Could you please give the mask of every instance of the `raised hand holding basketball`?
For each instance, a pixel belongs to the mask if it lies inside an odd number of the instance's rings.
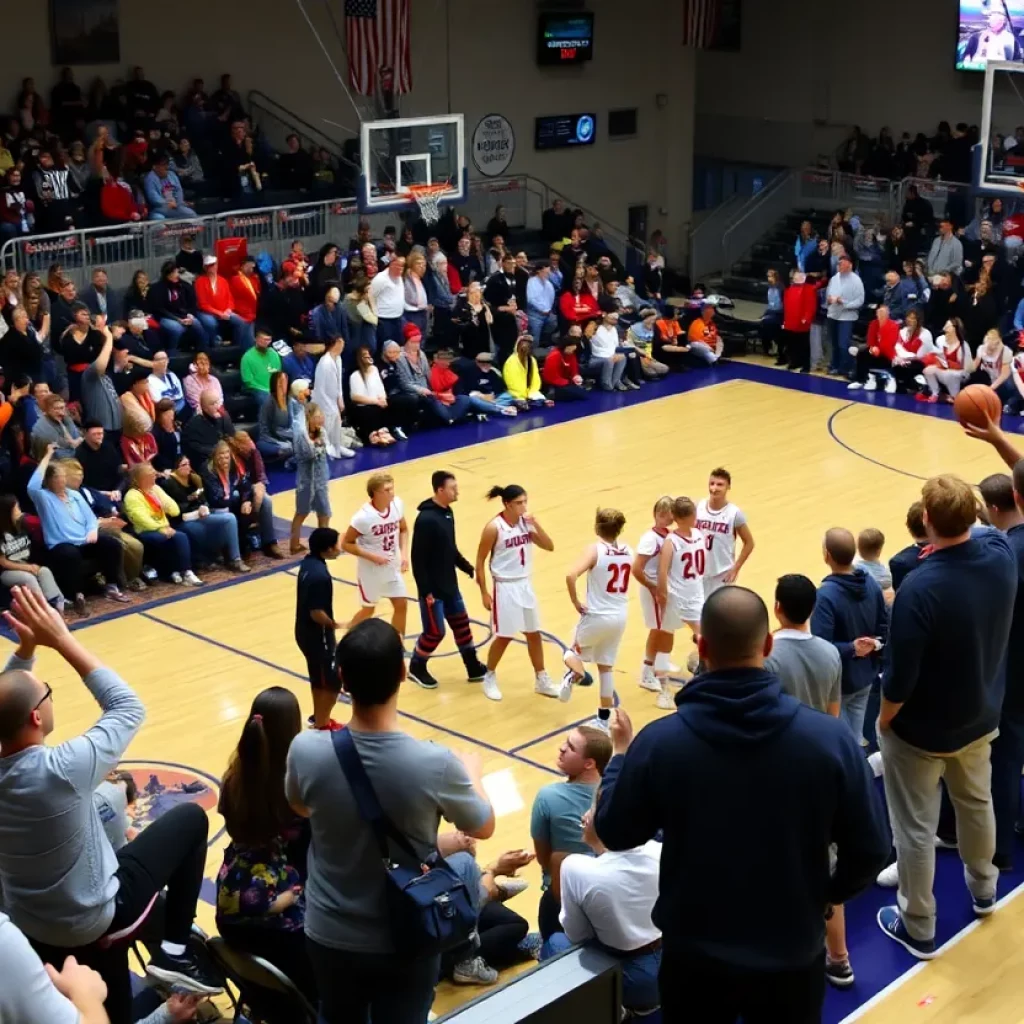
[[[969,423],[981,428],[987,428],[988,424],[998,425],[1002,411],[1002,402],[990,386],[975,384],[962,389],[956,396],[954,402],[954,411],[959,421],[966,428]]]
[[[972,438],[985,441],[993,445],[1004,435],[998,422],[987,416],[984,423],[980,424],[973,421],[962,420],[961,425],[965,433]]]

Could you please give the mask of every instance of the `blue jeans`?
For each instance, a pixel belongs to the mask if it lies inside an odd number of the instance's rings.
[[[602,390],[609,391],[615,389],[622,381],[626,366],[625,358],[616,363],[609,358],[592,358],[587,365],[588,374],[597,380]]]
[[[528,319],[529,331],[535,340],[535,345],[540,345],[543,336],[552,334],[557,330],[558,324],[557,317],[553,312],[549,312],[547,316],[537,312],[528,311]]]
[[[1002,860],[1011,861],[1014,849],[1014,826],[1019,817],[1021,802],[1021,778],[1024,765],[1024,713],[1004,709],[999,722],[999,734],[991,745],[992,796],[996,822],[996,852]]]
[[[188,535],[193,551],[202,554],[203,559],[214,561],[226,549],[228,561],[236,561],[240,556],[237,521],[231,513],[221,509],[202,519],[181,523],[181,530]]]
[[[136,535],[143,544],[146,558],[165,577],[174,572],[182,573],[191,569],[191,548],[188,535],[181,531],[175,531],[170,537],[158,531],[145,531]]]
[[[290,459],[293,455],[293,447],[290,443],[269,438],[257,437],[256,444],[258,449],[265,460],[275,462]]]
[[[169,353],[175,353],[186,335],[191,339],[196,351],[208,352],[210,340],[205,326],[200,318],[196,317],[191,326],[186,326],[173,319],[161,319],[159,322],[164,343]]]
[[[626,957],[619,951],[612,950],[593,939],[591,944],[619,959],[623,977],[622,1000],[624,1008],[643,1012],[656,1009],[661,1004],[658,984],[658,975],[661,965],[661,949]],[[541,951],[541,963],[574,946],[564,932],[555,932],[545,941]]]
[[[172,209],[166,208],[162,210],[156,209],[151,211],[148,219],[152,221],[170,220],[193,219],[198,217],[198,214],[192,209],[184,205],[180,205]]]
[[[456,422],[470,413],[470,399],[466,396],[456,396],[455,402],[449,405],[442,404],[436,397],[424,398],[426,408],[436,417],[444,423],[449,424]]]
[[[306,937],[307,949],[316,979],[319,996],[319,1024],[426,1024],[440,972],[440,956],[412,959],[395,954],[369,953],[327,948]]]
[[[827,320],[828,328],[828,335],[831,343],[830,372],[847,375],[853,372],[854,366],[854,360],[848,350],[851,343],[853,330],[856,321],[829,319]]]
[[[864,725],[867,708],[872,688],[868,686],[854,693],[842,694],[841,701],[840,717],[847,723],[859,745],[864,737]]]
[[[380,318],[376,328],[376,337],[378,346],[382,350],[385,342],[391,340],[395,341],[401,347],[404,343],[404,339],[402,331],[403,325],[403,318],[398,318],[390,319]]]
[[[469,411],[475,414],[496,415],[500,415],[500,409],[508,403],[491,402],[476,396],[457,396],[465,399],[469,404]]]
[[[212,342],[223,338],[224,324],[230,324],[230,330],[231,340],[247,351],[254,343],[254,325],[247,322],[233,312],[227,322],[207,313],[201,312],[196,315],[198,320],[203,324],[208,340]]]

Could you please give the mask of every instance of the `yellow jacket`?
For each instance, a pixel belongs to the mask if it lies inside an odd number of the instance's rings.
[[[532,395],[537,395],[541,390],[541,380],[536,359],[531,355],[529,361],[530,374],[514,352],[505,362],[502,373],[504,381],[509,393],[517,400],[526,400]]]
[[[178,504],[158,486],[154,486],[151,495],[159,501],[162,508],[162,514],[157,516],[150,504],[140,490],[133,488],[126,493],[123,500],[124,510],[134,530],[138,533],[157,531],[167,528],[169,524],[168,517],[177,517],[180,513]]]

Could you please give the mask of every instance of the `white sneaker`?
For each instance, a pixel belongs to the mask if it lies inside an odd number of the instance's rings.
[[[857,345],[852,345],[848,347],[848,352],[851,356],[856,357],[859,353],[859,349]]]
[[[549,697],[553,697],[561,699],[561,686],[555,683],[545,670],[537,674],[535,682],[535,693]]]
[[[865,391],[873,392],[877,390],[877,381],[873,375],[869,375],[868,379],[864,386]]]
[[[610,719],[603,719],[599,716],[594,716],[596,717],[585,724],[589,727],[597,729],[607,734],[610,734]]]
[[[667,668],[668,674],[678,674],[681,670],[680,666],[670,662]]]
[[[340,458],[350,459],[355,457],[356,452],[347,447],[340,447],[338,450]]]
[[[640,687],[651,692],[661,692],[661,684],[654,672],[653,668],[645,665],[642,671],[639,683]]]
[[[506,901],[526,890],[530,883],[525,879],[517,877],[503,877],[495,880],[495,886],[499,892],[499,897],[502,902]]]
[[[892,375],[887,376],[884,389],[886,394],[895,394],[897,390],[897,381]]]
[[[452,979],[455,984],[462,984],[493,985],[498,979],[498,972],[492,968],[480,957],[475,958],[461,962],[453,967]]]
[[[502,694],[498,684],[496,673],[489,671],[485,675],[482,684],[483,693],[489,699],[495,701],[502,701]]]
[[[662,690],[656,699],[656,708],[663,710],[675,710],[676,706],[673,696],[668,690]]]
[[[183,575],[184,582],[191,586],[199,586],[203,585],[203,581],[191,570],[187,570]]]
[[[567,668],[562,677],[561,684],[559,688],[558,699],[564,703],[569,701],[571,697],[573,687],[579,677],[573,669]]]
[[[914,381],[920,385],[923,388],[927,386],[927,381],[923,374],[919,374],[914,377]]]
[[[184,582],[182,574],[176,571],[171,573],[169,578],[172,583],[178,585],[182,585]]]
[[[851,391],[859,390],[865,387],[865,385],[858,381],[853,381],[847,385],[847,389]]]
[[[881,887],[892,888],[898,887],[898,863],[894,861],[893,863],[882,870],[878,875],[875,882]]]

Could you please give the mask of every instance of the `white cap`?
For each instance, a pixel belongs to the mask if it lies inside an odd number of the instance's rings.
[[[218,261],[216,256],[212,255],[206,255],[203,260],[203,266],[210,266],[216,264]]]

